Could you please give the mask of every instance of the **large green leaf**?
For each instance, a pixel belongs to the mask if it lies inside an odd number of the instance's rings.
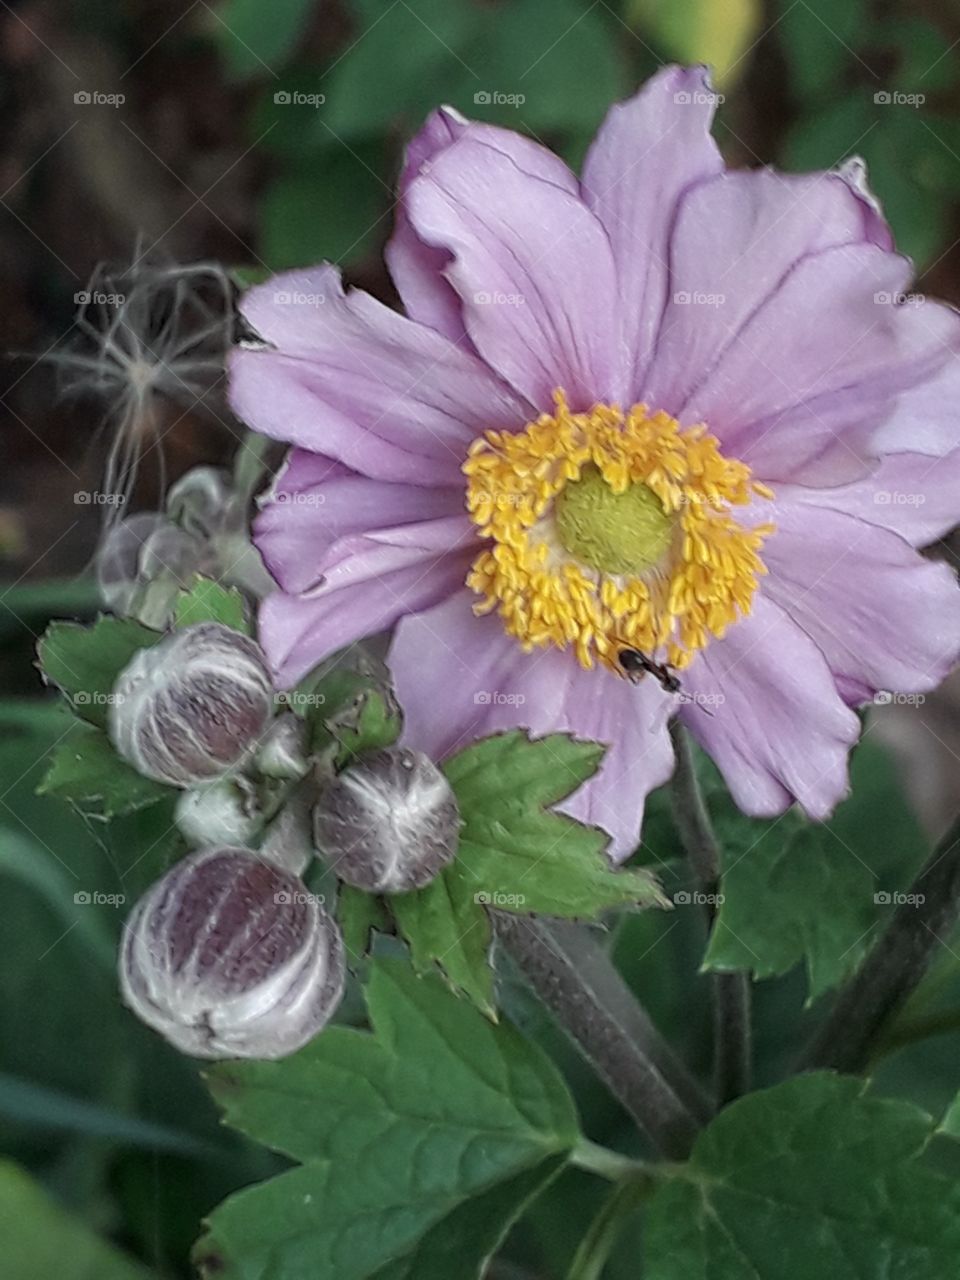
[[[485,1264],[497,1249],[510,1226],[554,1178],[564,1163],[563,1157],[552,1157],[464,1203],[424,1236],[407,1257],[391,1263],[376,1272],[373,1280],[471,1280],[485,1273]]]
[[[45,678],[59,687],[65,693],[73,708],[80,717],[102,728],[106,726],[112,691],[117,678],[138,650],[158,642],[163,636],[133,620],[101,616],[91,628],[68,622],[53,622],[41,640],[38,649],[39,663]]]
[[[788,820],[777,822],[743,822],[720,826],[726,869],[722,885],[723,897],[704,961],[705,967],[716,970],[750,969],[758,979],[784,973],[801,961],[806,961],[811,999],[843,979],[858,963],[869,944],[872,925],[876,919],[875,884],[871,871],[817,828]]]
[[[74,1218],[55,1205],[32,1179],[14,1163],[0,1163],[0,1238],[3,1242],[3,1274],[13,1280],[91,1280],[147,1280],[149,1271],[99,1238],[79,1219]]]
[[[825,1074],[805,1075],[741,1100],[724,1110],[697,1142],[690,1163],[657,1190],[648,1204],[645,1277],[650,1280],[850,1280],[943,1280],[960,1274],[960,1184],[937,1175],[918,1161],[934,1129],[930,1116],[910,1104],[868,1096],[862,1081]]]
[[[578,1130],[573,1106],[562,1080],[548,1059],[507,1024],[493,1025],[447,991],[439,978],[418,978],[404,963],[376,960],[366,993],[373,1033],[330,1027],[301,1052],[279,1063],[225,1063],[212,1069],[209,1083],[232,1125],[301,1163],[297,1169],[230,1197],[213,1214],[195,1254],[205,1274],[229,1280],[261,1280],[282,1274],[285,1280],[361,1280],[365,1277],[437,1276],[438,1280],[464,1280],[478,1275],[480,1261],[499,1238],[513,1214],[496,1187],[513,1182],[515,1212],[574,1144]],[[471,1221],[467,1211],[448,1221],[474,1197],[482,1198],[482,1217],[468,1229],[474,1243],[459,1257],[451,1241]]]
[[[875,938],[876,927],[927,853],[927,842],[900,789],[891,762],[884,751],[867,742],[856,750],[851,769],[852,794],[826,823],[811,824],[792,811],[773,821],[755,821],[740,815],[725,792],[715,791],[710,796],[711,811],[723,853],[722,900],[704,961],[705,967],[716,970],[750,969],[757,978],[783,974],[800,961],[806,964],[810,999],[843,981],[858,965]]]
[[[171,789],[140,774],[119,757],[105,734],[94,728],[77,724],[64,741],[60,742],[51,755],[49,768],[39,788],[39,793],[55,796],[74,805],[82,812],[94,817],[107,819],[147,807],[170,797]]]

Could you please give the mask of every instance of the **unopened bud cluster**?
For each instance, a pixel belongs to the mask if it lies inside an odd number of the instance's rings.
[[[169,870],[136,906],[127,923],[119,962],[123,998],[136,1014],[178,1048],[194,1056],[278,1058],[299,1049],[329,1021],[341,998],[344,979],[343,941],[337,925],[299,876],[315,852],[344,883],[372,893],[401,894],[420,889],[436,877],[456,856],[460,823],[457,801],[444,774],[426,755],[403,747],[369,751],[334,773],[328,758],[311,777],[304,722],[278,701],[265,658],[255,641],[218,623],[206,622],[173,633],[137,653],[118,679],[108,718],[109,734],[120,755],[142,774],[182,790],[176,809],[177,826],[196,851]]]

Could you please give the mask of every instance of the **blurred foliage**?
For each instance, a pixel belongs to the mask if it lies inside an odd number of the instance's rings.
[[[713,70],[714,84],[721,90],[731,85],[746,68],[748,56],[760,33],[763,14],[762,0],[627,0],[626,16],[632,27],[655,44],[668,57],[682,63],[706,62]]]
[[[782,9],[783,54],[798,112],[784,142],[782,161],[790,169],[828,168],[849,155],[859,154],[867,161],[870,180],[893,227],[899,245],[922,269],[944,245],[960,186],[960,121],[946,109],[960,72],[950,39],[921,17],[897,16],[874,22],[868,0],[817,0],[809,5],[777,0]]]
[[[790,169],[831,168],[853,154],[863,155],[902,248],[922,266],[933,260],[946,241],[960,188],[960,127],[954,99],[959,71],[951,34],[901,4],[899,10],[862,0],[774,0],[767,21],[759,0],[632,0],[591,5],[582,0],[410,0],[390,5],[378,0],[348,0],[345,37],[324,62],[299,51],[306,20],[304,0],[290,0],[269,10],[248,0],[228,0],[214,32],[230,75],[259,86],[249,120],[250,139],[276,162],[260,202],[261,256],[274,270],[328,259],[346,263],[360,261],[382,244],[389,230],[392,193],[402,143],[438,103],[449,103],[469,116],[526,131],[576,163],[610,102],[624,96],[663,60],[709,63],[728,102],[720,119],[737,117],[735,140],[742,143],[740,117],[752,110],[750,68],[759,48],[780,58],[786,73],[787,118],[773,160]],[[737,161],[754,163],[761,157],[749,151]]]

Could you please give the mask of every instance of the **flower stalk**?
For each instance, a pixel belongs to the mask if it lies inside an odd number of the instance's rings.
[[[548,926],[543,922],[496,912],[497,937],[532,988],[654,1146],[669,1159],[686,1159],[705,1116],[706,1105],[697,1089],[635,1001],[601,950],[577,926]],[[600,989],[598,974],[602,972],[607,988],[621,986],[635,1011],[628,1030],[621,1007],[615,1007]]]
[[[670,730],[676,757],[676,767],[671,784],[673,811],[680,838],[699,888],[708,899],[706,908],[709,927],[713,925],[716,912],[713,904],[720,885],[721,869],[720,850],[697,778],[690,743],[682,726],[674,719]],[[714,1030],[714,1076],[717,1104],[722,1106],[749,1091],[752,1072],[751,994],[749,976],[741,972],[711,974]]]
[[[826,1068],[855,1073],[863,1070],[870,1061],[873,1049],[923,978],[937,947],[945,943],[960,916],[960,818],[957,819],[933,852],[862,965],[839,996],[831,1012],[810,1045],[802,1065],[807,1069]]]

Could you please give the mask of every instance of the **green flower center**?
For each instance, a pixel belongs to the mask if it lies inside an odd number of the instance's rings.
[[[556,532],[564,549],[581,562],[603,573],[614,575],[639,575],[661,563],[670,549],[675,523],[665,511],[659,498],[645,483],[633,482],[621,493],[615,492],[593,464],[583,468],[578,480],[568,482],[553,502]]]

